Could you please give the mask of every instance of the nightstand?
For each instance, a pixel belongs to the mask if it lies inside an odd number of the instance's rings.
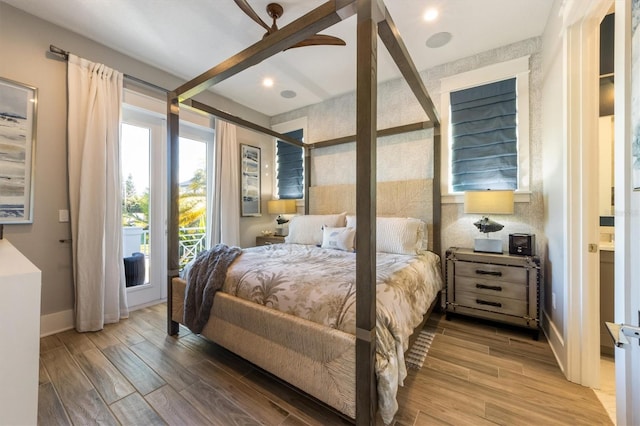
[[[446,251],[446,301],[445,306],[446,318],[450,320],[450,313],[459,314],[482,318],[527,328],[533,331],[534,339],[538,339],[540,327],[539,315],[541,278],[540,273],[540,259],[536,256],[521,256],[513,255],[475,252],[471,249],[451,248]]]
[[[282,243],[284,243],[286,237],[282,236],[273,235],[271,236],[257,236],[256,239],[256,246],[261,246]]]

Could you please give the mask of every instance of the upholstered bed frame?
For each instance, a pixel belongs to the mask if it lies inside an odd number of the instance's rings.
[[[271,309],[218,291],[215,297],[209,320],[200,334],[296,387],[349,417],[355,418],[356,412],[356,365],[355,336],[341,331]],[[378,188],[378,210],[381,216],[416,217],[426,222],[431,230],[432,181],[428,179],[415,180],[379,183]],[[334,185],[310,188],[312,214],[326,214],[345,211],[352,213],[355,185]],[[180,278],[174,278],[172,284],[172,306],[171,319],[179,324],[183,322],[183,310],[186,282]],[[425,316],[425,320],[439,300],[438,296]],[[424,321],[415,330],[420,331]]]

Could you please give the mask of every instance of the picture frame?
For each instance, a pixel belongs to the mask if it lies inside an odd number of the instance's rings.
[[[0,224],[14,224],[33,223],[33,197],[37,106],[37,88],[4,78],[0,77]]]
[[[241,216],[246,217],[257,216],[261,216],[261,148],[241,143],[240,164]]]

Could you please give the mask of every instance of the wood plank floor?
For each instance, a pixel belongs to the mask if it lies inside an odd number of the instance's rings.
[[[38,424],[43,425],[82,425],[99,424],[148,425],[329,425],[350,423],[328,408],[301,394],[240,358],[181,327],[179,337],[168,337],[165,332],[165,304],[132,312],[130,318],[96,333],[65,332],[41,339],[40,376]],[[393,423],[399,426],[436,425],[613,424],[592,390],[566,381],[557,366],[544,336],[536,343],[527,332],[456,317],[449,321],[436,312],[426,325],[437,328],[437,333],[424,365],[420,370],[411,370],[398,396],[400,408]]]

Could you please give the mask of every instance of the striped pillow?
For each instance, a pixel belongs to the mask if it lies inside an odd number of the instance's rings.
[[[388,217],[378,217],[376,227],[377,251],[400,254],[417,254],[427,247],[425,227],[425,223],[422,220],[414,218]],[[356,216],[352,215],[346,215],[346,226],[356,228]]]

